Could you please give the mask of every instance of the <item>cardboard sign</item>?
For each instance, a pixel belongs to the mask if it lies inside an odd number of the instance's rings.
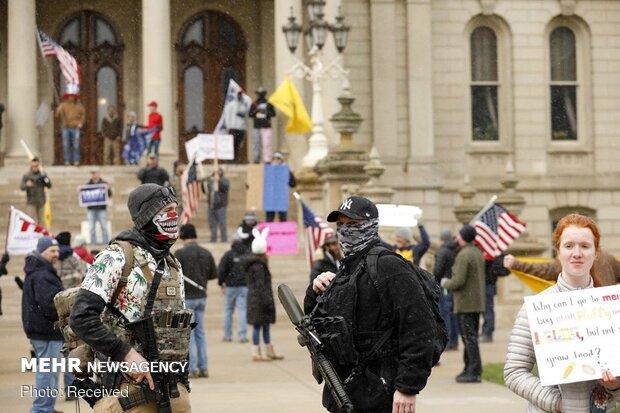
[[[267,255],[295,255],[298,253],[297,234],[297,222],[291,221],[284,222],[262,222],[257,225],[257,227],[261,232],[264,227],[269,227],[269,232],[267,236]]]
[[[186,154],[188,159],[194,159],[199,163],[206,159],[234,160],[234,152],[233,139],[232,135],[224,134],[199,134],[185,143]],[[216,136],[217,138],[217,147],[216,144]]]
[[[264,169],[263,165],[257,164],[247,164],[246,191],[246,210],[261,210],[263,203],[263,181]]]
[[[104,205],[108,204],[108,184],[92,184],[90,185],[84,185],[79,187],[79,205],[83,207]]]
[[[379,226],[398,227],[415,227],[418,225],[418,221],[422,215],[422,209],[416,206],[391,204],[376,204],[379,214]]]
[[[540,377],[542,385],[551,385],[601,379],[603,367],[609,369],[615,377],[620,375],[620,353],[617,349],[620,338],[620,285],[565,292],[524,297]]]

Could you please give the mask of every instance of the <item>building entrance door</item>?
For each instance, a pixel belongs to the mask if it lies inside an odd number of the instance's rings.
[[[80,97],[86,113],[86,119],[80,135],[80,144],[81,164],[103,164],[103,139],[101,135],[101,125],[109,106],[114,106],[122,120],[124,106],[122,93],[123,53],[124,47],[119,32],[110,19],[99,13],[88,10],[83,10],[72,15],[60,25],[55,38],[78,62],[81,78]],[[55,117],[54,164],[60,164],[64,162],[60,123],[59,119]],[[61,98],[65,90],[64,80],[56,62],[54,74],[57,89]],[[120,139],[117,144],[122,145]]]
[[[178,76],[178,91],[179,159],[186,159],[185,142],[201,132],[212,133],[221,115],[230,78],[235,80],[241,87],[245,87],[245,61],[247,44],[240,27],[230,16],[216,11],[205,11],[190,18],[181,28],[176,45]],[[247,135],[241,151],[241,162],[247,162],[247,143],[249,138]]]

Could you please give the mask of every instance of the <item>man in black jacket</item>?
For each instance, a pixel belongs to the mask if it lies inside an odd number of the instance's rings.
[[[169,184],[170,178],[168,172],[163,168],[159,166],[158,159],[157,155],[149,155],[149,164],[138,172],[137,177],[142,184],[153,183],[161,186],[165,186]]]
[[[221,288],[225,298],[224,321],[224,333],[223,342],[232,342],[232,320],[233,312],[236,308],[238,320],[238,338],[241,343],[247,343],[247,295],[248,291],[247,282],[245,275],[241,269],[241,264],[243,257],[250,253],[250,250],[238,235],[234,235],[231,247],[221,258],[218,268],[218,283]]]
[[[220,234],[220,238],[221,242],[227,242],[227,214],[228,196],[230,188],[230,183],[228,178],[224,177],[224,172],[221,167],[206,179],[207,185],[206,190],[203,181],[201,185],[202,191],[207,194],[207,204],[208,208],[207,217],[210,230],[210,242],[217,243],[217,231],[219,226]]]
[[[175,256],[181,264],[185,277],[185,296],[186,308],[193,311],[192,321],[197,323],[191,334],[189,353],[189,369],[191,377],[208,377],[207,344],[204,323],[204,318],[207,302],[207,281],[217,278],[217,269],[212,254],[206,249],[198,245],[196,229],[193,224],[184,224],[179,231],[179,237],[183,243],[183,247],[175,252]]]
[[[440,286],[441,278],[452,278],[451,269],[457,252],[458,246],[449,230],[445,230],[440,233],[440,238],[443,243],[440,247],[435,255],[435,263],[433,271],[437,284]],[[448,337],[448,342],[446,346],[446,351],[458,350],[458,323],[456,315],[453,312],[453,296],[451,291],[447,289],[441,289],[440,293],[439,306],[440,312],[446,326]]]
[[[336,273],[340,265],[340,262],[343,258],[336,234],[330,227],[326,232],[322,246],[315,252],[314,262],[310,274],[310,283],[320,274],[326,272]]]
[[[425,387],[433,362],[433,348],[429,344],[433,339],[433,313],[430,307],[420,304],[426,302],[422,285],[407,262],[390,252],[380,255],[377,264],[377,285],[373,282],[365,264],[367,254],[381,243],[378,234],[379,217],[376,206],[370,200],[356,196],[351,196],[343,201],[339,208],[328,215],[327,222],[337,222],[338,240],[345,255],[342,266],[337,274],[330,272],[319,274],[307,289],[304,304],[306,314],[312,313],[312,317],[319,316],[343,317],[352,336],[355,349],[361,360],[367,363],[367,378],[371,372],[376,376],[375,385],[365,389],[355,387],[347,389],[357,411],[371,411],[377,413],[415,413],[416,396]],[[332,360],[343,383],[356,365],[355,361],[342,362],[348,355],[332,355]],[[328,390],[323,391],[323,405],[331,412],[339,411]],[[378,342],[389,333],[389,338],[370,358],[366,359]],[[317,306],[317,299],[319,295],[323,297]]]
[[[59,319],[53,301],[55,295],[63,289],[62,283],[54,268],[54,264],[59,260],[59,248],[58,243],[53,237],[45,236],[38,240],[36,250],[26,256],[24,269],[25,275],[22,300],[22,320],[24,331],[31,342],[37,359],[42,358],[47,358],[54,362],[61,362],[61,349],[63,345],[63,337],[60,331],[54,327],[54,322]],[[59,371],[44,372],[36,370],[35,388],[41,391],[35,392],[31,412],[53,412],[57,396],[52,392],[45,391],[45,389],[57,389],[59,380]]]

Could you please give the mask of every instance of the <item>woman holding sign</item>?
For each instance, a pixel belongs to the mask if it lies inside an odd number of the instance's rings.
[[[590,413],[597,412],[614,413],[616,401],[620,401],[620,378],[614,377],[610,371],[603,367],[601,380],[580,381],[547,386],[543,386],[539,377],[531,373],[536,361],[526,304],[524,305],[518,315],[514,325],[508,347],[507,358],[504,369],[504,379],[508,388],[530,402],[527,409],[528,413],[550,412],[577,413]],[[601,285],[600,279],[592,270],[594,259],[600,251],[600,233],[596,224],[591,218],[577,214],[570,214],[560,220],[553,234],[554,248],[563,270],[558,277],[557,283],[539,294],[549,294],[597,287]],[[564,379],[569,382],[568,377],[576,367],[576,363],[568,363],[564,372]]]

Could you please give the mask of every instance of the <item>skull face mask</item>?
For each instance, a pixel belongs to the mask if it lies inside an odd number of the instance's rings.
[[[178,238],[178,214],[176,210],[172,210],[174,211],[164,212],[157,214],[153,217],[152,222],[156,228],[156,232],[154,231],[153,235],[158,241],[175,240]]]

